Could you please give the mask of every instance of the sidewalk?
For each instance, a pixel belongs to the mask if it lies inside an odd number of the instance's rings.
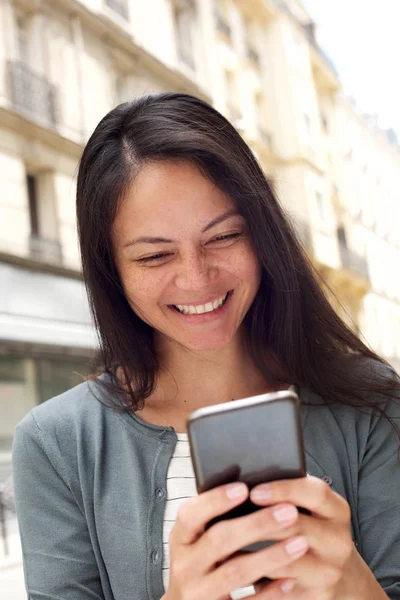
[[[1,600],[27,600],[27,596],[25,590],[22,564],[15,564],[6,568],[0,567],[0,594]]]
[[[25,591],[22,562],[22,558],[17,521],[15,516],[7,519],[7,528],[8,556],[4,551],[3,541],[0,536],[0,596],[1,600],[27,600],[27,596]]]

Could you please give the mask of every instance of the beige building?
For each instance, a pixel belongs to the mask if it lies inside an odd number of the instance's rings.
[[[294,0],[147,0],[2,0],[0,7],[0,245],[0,395],[0,445],[8,454],[15,422],[33,405],[78,380],[70,373],[84,370],[96,344],[80,276],[74,205],[76,166],[84,144],[99,119],[117,103],[148,92],[177,90],[199,95],[225,113],[250,143],[298,230],[318,271],[339,296],[347,316],[374,347],[396,364],[400,357],[400,282],[394,275],[399,256],[399,204],[395,202],[400,175],[400,148],[361,116],[343,96],[335,69],[315,42],[313,25],[300,3]]]
[[[342,304],[336,306],[370,344],[396,366],[400,367],[400,278],[396,277],[400,256],[400,204],[396,195],[400,187],[400,147],[370,121],[358,114],[350,102],[344,98],[335,68],[315,42],[314,25],[298,0],[39,0],[0,0],[0,459],[7,474],[14,425],[33,405],[73,385],[85,371],[96,344],[79,269],[74,200],[77,163],[87,138],[101,117],[119,102],[150,92],[179,90],[202,97],[227,115],[250,144],[294,222],[319,273],[336,292]]]

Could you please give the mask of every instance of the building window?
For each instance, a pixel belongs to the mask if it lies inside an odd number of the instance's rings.
[[[224,0],[215,0],[214,10],[216,25],[217,30],[230,42],[231,42],[232,33],[231,28],[229,24],[226,6]]]
[[[106,5],[121,16],[126,19],[128,18],[128,13],[126,0],[106,0]]]
[[[343,247],[347,248],[347,240],[345,230],[343,226],[339,226],[337,229],[337,234],[339,242],[339,243],[343,245]]]
[[[193,70],[195,69],[194,36],[193,38],[195,19],[195,8],[190,0],[182,0],[174,2],[174,22],[178,55],[180,60],[187,66]]]
[[[37,181],[35,176],[28,174],[26,177],[27,190],[28,194],[29,209],[30,227],[31,234],[39,235],[38,205],[37,192]]]
[[[23,15],[19,15],[16,20],[16,43],[17,59],[25,63],[29,63],[29,18]]]
[[[58,359],[31,358],[14,356],[0,356],[0,462],[7,462],[11,456],[12,439],[16,426],[37,403],[45,401],[61,393],[82,382],[91,371],[89,359],[81,358],[68,358],[63,356]]]
[[[323,196],[318,190],[315,194],[317,208],[318,216],[321,221],[325,221],[325,208],[324,203]]]
[[[32,379],[31,365],[27,359],[4,356],[0,356],[0,457],[6,455],[6,459],[11,453],[11,448],[14,429],[17,424],[36,403],[36,399],[32,386]]]
[[[254,36],[251,35],[251,24],[247,21],[243,21],[243,25],[244,41],[246,55],[248,60],[254,65],[258,67],[260,66],[260,57],[253,40]]]
[[[115,103],[118,105],[127,101],[131,101],[135,94],[133,89],[132,78],[128,75],[124,73],[116,71],[115,76]]]
[[[237,98],[237,93],[235,77],[234,73],[230,71],[225,71],[225,83],[226,105],[228,117],[234,124],[238,122],[241,118],[241,113],[238,107]]]
[[[272,146],[272,137],[270,132],[266,126],[265,119],[265,110],[263,98],[261,93],[256,93],[255,96],[255,101],[254,101],[256,117],[256,124],[258,136],[262,143],[268,146]]]
[[[14,108],[28,118],[48,127],[55,127],[58,119],[57,91],[39,67],[43,62],[40,50],[41,46],[36,38],[40,35],[37,27],[33,27],[36,16],[17,15],[16,20],[14,47],[15,51],[12,59],[8,61],[8,75],[10,100]]]
[[[38,398],[41,403],[83,382],[90,370],[89,364],[89,360],[77,360],[69,359],[65,360],[43,359],[38,359],[36,362],[37,376]]]
[[[325,114],[322,113],[321,116],[321,122],[322,128],[325,133],[328,133],[329,131],[329,125],[328,120]]]
[[[39,174],[28,173],[26,176],[26,183],[28,203],[28,209],[30,224],[29,249],[29,254],[32,259],[47,263],[56,264],[61,264],[62,260],[61,246],[58,237],[58,226],[56,206],[55,207],[54,177],[53,173],[44,171]]]
[[[308,138],[310,138],[311,134],[311,120],[308,114],[304,113],[304,120],[306,133]]]

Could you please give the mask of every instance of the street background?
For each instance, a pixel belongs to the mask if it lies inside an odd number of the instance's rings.
[[[303,0],[29,0],[0,0],[0,599],[19,600],[25,598],[22,561],[12,490],[11,450],[14,427],[32,407],[77,384],[90,372],[97,345],[81,276],[75,217],[76,168],[84,145],[99,120],[115,105],[150,92],[179,91],[202,97],[227,116],[249,144],[294,225],[313,264],[336,295],[330,297],[337,311],[366,342],[400,370],[400,111],[400,85],[398,75],[400,5],[392,0]]]

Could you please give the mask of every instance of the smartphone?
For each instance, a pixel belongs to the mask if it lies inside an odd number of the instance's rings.
[[[300,399],[294,391],[286,390],[256,396],[201,408],[191,413],[186,421],[192,461],[198,494],[224,484],[239,481],[245,482],[250,489],[261,483],[282,479],[298,478],[306,476],[305,458],[300,413]],[[247,499],[244,503],[210,522],[207,527],[220,520],[235,518],[249,514],[261,508]],[[267,540],[246,547],[242,551],[256,551],[275,543]]]

